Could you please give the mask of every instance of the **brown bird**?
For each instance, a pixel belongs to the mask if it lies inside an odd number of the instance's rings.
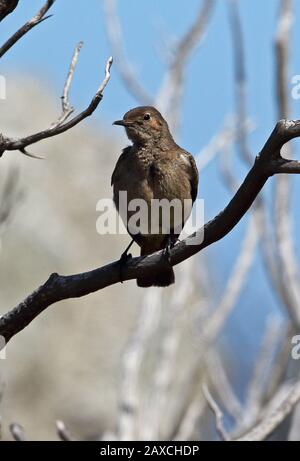
[[[198,192],[198,171],[193,156],[178,146],[170,133],[168,125],[158,110],[150,106],[143,106],[131,110],[125,114],[122,120],[115,121],[114,125],[124,126],[128,137],[132,141],[132,145],[125,148],[118,160],[112,176],[114,202],[133,240],[121,257],[122,262],[128,257],[127,253],[134,241],[141,247],[141,256],[147,255],[165,248],[166,264],[161,265],[155,274],[138,277],[137,282],[138,286],[143,287],[157,286],[164,287],[174,283],[175,279],[172,266],[168,262],[169,249],[175,244],[190,213]],[[138,211],[128,206],[130,202],[137,199],[143,199],[147,205],[146,216],[148,220],[147,228],[135,233],[128,224],[129,220]],[[169,203],[175,199],[182,205],[189,203],[188,210],[183,206],[179,216],[171,209],[169,216],[169,228],[165,230],[163,221],[164,209],[158,215],[152,214],[154,199],[161,200],[166,198]],[[122,191],[127,193],[125,207],[121,210],[120,193]],[[151,226],[157,223],[154,231]],[[124,220],[124,209],[127,216]]]

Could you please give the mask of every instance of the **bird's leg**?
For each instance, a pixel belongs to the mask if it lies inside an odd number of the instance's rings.
[[[170,264],[171,249],[175,246],[176,241],[174,241],[174,236],[170,235],[168,235],[167,242],[166,246],[165,246],[163,254],[163,258],[165,259],[168,264]]]
[[[119,261],[119,270],[120,280],[122,284],[123,282],[123,278],[122,274],[123,270],[123,266],[126,265],[127,261],[132,258],[132,254],[128,254],[128,252],[132,246],[134,242],[134,240],[133,239],[124,252],[123,252]]]

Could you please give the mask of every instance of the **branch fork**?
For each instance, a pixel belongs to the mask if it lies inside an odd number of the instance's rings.
[[[225,208],[213,219],[206,223],[204,227],[177,244],[170,252],[170,263],[174,266],[189,258],[227,235],[241,219],[250,207],[268,179],[275,174],[287,173],[300,174],[300,162],[282,158],[280,152],[284,144],[293,139],[300,136],[300,120],[281,120],[276,125],[265,145],[255,160],[254,164],[235,195]],[[44,285],[39,288],[20,304],[0,318],[0,335],[4,337],[7,342],[20,331],[33,321],[38,315],[52,304],[65,299],[82,297],[111,285],[121,282],[120,277],[119,262],[117,261],[89,272],[67,276],[53,274]],[[122,272],[123,281],[135,279],[142,274],[150,274],[156,271],[161,262],[162,252],[157,252],[146,257],[136,257],[128,261]],[[102,92],[108,82],[112,60],[109,60],[106,67],[106,74],[103,82],[91,104],[92,109],[102,97]],[[195,244],[196,235],[204,235],[201,243]],[[59,128],[54,130],[64,130],[65,123]],[[35,135],[34,139],[38,138],[42,135]],[[66,124],[73,124],[72,120]],[[15,147],[19,145],[15,142]]]

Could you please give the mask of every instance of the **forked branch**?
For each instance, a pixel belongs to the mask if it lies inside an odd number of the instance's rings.
[[[255,158],[255,162],[239,189],[224,210],[195,233],[176,245],[171,251],[170,260],[173,266],[177,265],[210,245],[226,236],[238,223],[250,207],[268,179],[273,175],[282,173],[295,174],[300,174],[300,162],[283,158],[280,153],[281,149],[288,141],[300,136],[300,120],[281,120],[277,124],[259,155]],[[0,334],[7,342],[15,335],[24,328],[36,317],[49,306],[57,302],[65,299],[82,297],[106,287],[120,282],[119,261],[115,262],[89,272],[68,276],[61,276],[57,274],[52,274],[48,281],[12,310],[0,318]],[[161,251],[145,257],[131,258],[122,272],[122,280],[128,280],[135,279],[142,274],[150,274],[156,271],[161,262]]]
[[[50,17],[50,15],[46,16],[46,14],[52,6],[56,0],[47,0],[43,7],[39,11],[34,17],[29,20],[14,34],[0,47],[0,59],[8,51],[25,35],[32,29],[39,24]],[[5,16],[13,11],[17,5],[9,11],[7,8],[7,13],[1,18],[2,20]],[[12,0],[10,3],[14,6]]]
[[[63,111],[58,121],[53,124],[47,129],[26,137],[17,139],[6,137],[0,134],[0,158],[5,151],[9,151],[18,150],[24,154],[35,157],[26,151],[26,147],[45,139],[59,135],[69,130],[77,125],[86,118],[93,114],[102,100],[104,90],[110,79],[110,71],[113,61],[112,57],[109,58],[105,67],[105,77],[88,107],[83,111],[71,119],[67,121],[74,110],[69,104],[68,97],[70,86],[77,60],[79,51],[82,45],[80,43],[77,47],[74,54],[64,90],[64,93],[62,98],[63,104]]]

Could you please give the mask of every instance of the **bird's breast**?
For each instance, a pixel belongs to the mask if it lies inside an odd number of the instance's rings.
[[[158,202],[154,205],[154,201],[159,201],[166,200],[170,202],[177,200],[182,204],[178,209],[177,213],[171,210],[168,226],[172,228],[179,226],[186,221],[187,216],[183,219],[183,214],[186,215],[185,206],[185,200],[191,200],[191,191],[189,178],[186,173],[184,164],[179,157],[173,157],[167,153],[140,151],[126,160],[126,167],[122,167],[122,174],[119,174],[117,184],[114,184],[114,190],[115,202],[124,221],[119,205],[119,199],[118,195],[120,191],[126,192],[126,198],[127,202],[126,206],[122,208],[126,214],[126,218],[133,216],[136,212],[140,200],[148,205],[144,212],[148,217],[147,227],[151,225],[160,232],[162,227],[160,210],[155,214],[154,209]],[[188,216],[192,206],[188,204],[189,208],[187,214]],[[174,213],[179,216],[176,219]]]

